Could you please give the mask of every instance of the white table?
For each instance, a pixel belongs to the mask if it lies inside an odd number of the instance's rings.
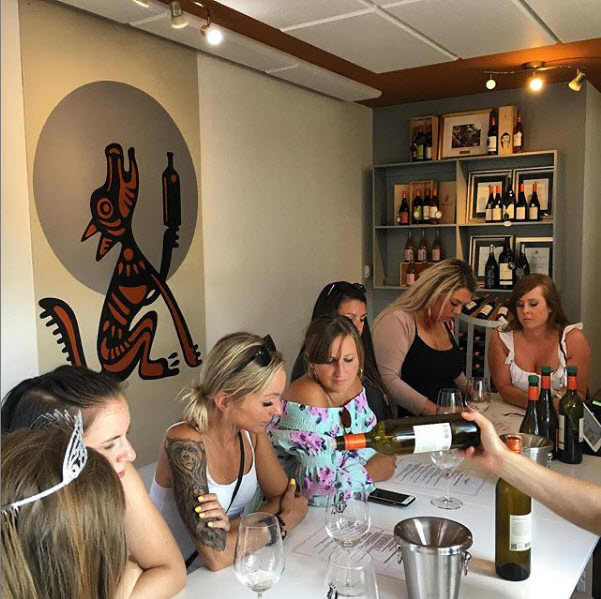
[[[460,599],[519,599],[569,599],[595,547],[598,537],[570,524],[535,501],[533,507],[534,522],[533,527],[532,571],[528,580],[520,582],[505,581],[496,576],[494,568],[494,497],[495,479],[489,476],[476,496],[451,491],[464,502],[464,507],[453,511],[440,510],[430,504],[430,497],[441,494],[442,489],[430,489],[412,484],[401,486],[394,479],[378,486],[415,495],[417,500],[406,509],[370,504],[372,525],[392,532],[396,523],[406,518],[420,516],[432,516],[445,517],[462,523],[471,530],[474,540],[469,574],[461,580]],[[311,557],[299,554],[294,550],[309,536],[324,529],[324,508],[311,508],[303,524],[290,533],[285,541],[286,553],[286,568],[282,579],[265,597],[292,599],[316,599],[324,597],[323,586],[328,557],[320,554]],[[189,575],[186,587],[177,597],[181,599],[224,598],[253,599],[254,594],[242,587],[236,578],[232,568],[213,573],[201,568]],[[585,455],[582,465],[574,466],[553,462],[553,469],[601,484],[601,459]],[[408,596],[404,580],[379,574],[378,581],[381,599],[403,599]],[[487,415],[493,419],[502,414],[519,410],[505,404],[493,404]],[[507,416],[508,429],[514,431],[519,428],[521,417]],[[404,456],[398,459],[397,474],[410,459],[414,461],[420,456]]]

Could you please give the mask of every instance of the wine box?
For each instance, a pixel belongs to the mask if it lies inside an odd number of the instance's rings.
[[[423,202],[424,199],[426,189],[430,189],[430,193],[434,185],[434,180],[424,180],[422,181],[414,181],[410,182],[409,187],[408,199],[411,209],[411,213],[413,213],[413,201],[416,196],[418,189],[419,191]]]
[[[446,181],[444,182],[440,182],[438,186],[438,198],[440,211],[442,212],[442,216],[440,220],[440,224],[452,224],[456,223],[456,181]]]
[[[509,105],[511,106],[503,106],[499,107],[498,138],[498,155],[511,155],[513,152],[513,133],[517,118],[517,107]]]
[[[439,144],[439,118],[436,116],[424,116],[420,117],[411,118],[409,122],[409,160],[413,163],[413,158],[411,150],[411,144],[417,132],[419,125],[422,125],[424,134],[426,133],[428,128],[431,128],[432,136],[432,160],[434,161],[438,160]]]
[[[399,208],[402,202],[402,192],[405,191],[407,195],[407,199],[410,206],[411,206],[412,199],[410,195],[410,184],[395,184],[393,188],[393,207],[392,220],[389,224],[396,225],[396,217],[398,213]]]

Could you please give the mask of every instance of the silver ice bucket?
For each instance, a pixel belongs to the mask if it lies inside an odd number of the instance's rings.
[[[471,531],[460,523],[447,519],[435,517],[416,517],[401,521],[394,527],[394,535],[399,551],[399,561],[403,560],[409,599],[457,599],[459,590],[462,572],[467,574],[471,555],[467,550],[471,547],[473,540]]]
[[[540,436],[523,433],[509,433],[501,435],[500,439],[506,444],[507,438],[512,437],[519,437],[522,442],[522,454],[535,462],[545,466],[549,466],[552,459],[553,444],[548,438]]]

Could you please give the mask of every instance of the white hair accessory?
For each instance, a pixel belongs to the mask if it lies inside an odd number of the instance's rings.
[[[83,419],[80,411],[74,418],[74,427],[68,444],[63,462],[62,471],[62,478],[61,482],[46,490],[29,497],[14,502],[1,507],[1,511],[16,510],[22,506],[33,502],[51,494],[66,486],[78,477],[86,465],[88,457],[88,452],[83,440]],[[55,412],[53,415],[45,419],[56,422],[63,420],[70,420],[71,416],[68,418],[60,417],[60,413]]]

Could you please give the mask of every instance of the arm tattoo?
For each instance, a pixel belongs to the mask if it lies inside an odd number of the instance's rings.
[[[197,497],[209,492],[207,478],[207,466],[206,453],[202,442],[190,439],[173,439],[167,438],[165,442],[165,449],[173,475],[173,491],[180,516],[186,527],[194,539],[206,546],[218,551],[225,551],[227,532],[223,529],[213,529],[207,526],[194,510],[197,505]]]

